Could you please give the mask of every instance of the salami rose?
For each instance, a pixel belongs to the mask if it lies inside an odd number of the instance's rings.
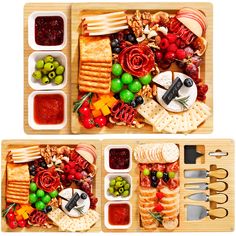
[[[36,184],[38,187],[38,188],[43,190],[48,193],[53,191],[57,189],[60,184],[60,178],[58,174],[55,170],[55,167],[52,167],[48,169],[38,170],[40,171],[36,174],[35,179]]]
[[[142,45],[138,44],[139,45],[135,45],[128,47],[124,48],[119,55],[119,62],[121,65],[124,71],[138,77],[140,77],[144,76],[149,73],[154,66],[154,55],[151,49],[146,45]]]

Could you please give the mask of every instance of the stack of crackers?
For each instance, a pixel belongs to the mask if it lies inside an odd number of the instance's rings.
[[[99,219],[100,218],[98,213],[94,210],[90,209],[88,210],[87,214],[77,218],[72,218],[70,217],[60,209],[58,208],[53,208],[53,209],[48,215],[48,216],[62,231],[66,231],[73,232],[80,231],[80,232],[89,230]]]
[[[28,204],[29,193],[30,177],[29,173],[28,164],[18,164],[8,163],[7,166],[7,187],[6,200],[7,202],[23,204]]]
[[[144,117],[147,123],[153,126],[153,131],[156,132],[173,133],[171,134],[180,133],[188,133],[193,131],[211,115],[210,108],[206,104],[202,102],[196,101],[190,109],[184,112],[178,113],[172,113],[167,111],[155,101],[152,99],[148,99],[137,109],[140,115]]]
[[[78,79],[79,86],[79,91],[84,92],[93,92],[101,94],[106,94],[110,93],[112,62],[112,52],[110,44],[110,40],[108,36],[94,37],[80,36],[80,57],[79,80]]]

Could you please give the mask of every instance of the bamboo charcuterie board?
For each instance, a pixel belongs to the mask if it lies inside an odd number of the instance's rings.
[[[97,169],[97,173],[93,188],[98,200],[97,210],[101,216],[101,220],[96,225],[92,227],[90,231],[117,232],[137,232],[148,231],[141,227],[138,203],[139,173],[138,164],[135,160],[133,152],[135,147],[142,144],[148,144],[157,143],[161,144],[168,143],[175,143],[179,148],[179,170],[180,192],[179,215],[179,223],[174,231],[179,232],[221,231],[234,231],[234,144],[232,140],[220,139],[210,139],[212,140],[196,139],[189,140],[185,139],[175,140],[171,139],[143,140],[105,140],[101,141],[97,140],[88,141],[82,140],[34,140],[11,140],[3,141],[2,146],[2,208],[5,208],[6,166],[6,156],[9,149],[37,145],[55,145],[59,146],[63,145],[74,146],[78,144],[91,144],[95,146],[97,151],[97,159],[96,163]],[[106,190],[104,186],[104,178],[109,173],[105,171],[104,154],[104,149],[110,145],[129,145],[132,150],[132,168],[128,173],[132,178],[132,196],[129,202],[132,206],[132,225],[127,229],[107,229],[104,224],[104,206],[108,201],[103,194]],[[227,189],[222,192],[228,196],[228,201],[222,204],[217,204],[213,202],[199,202],[187,199],[188,195],[199,192],[199,191],[185,189],[185,184],[201,182],[212,183],[216,181],[216,178],[196,179],[188,179],[184,177],[184,171],[191,169],[200,169],[213,170],[217,168],[222,168],[228,171],[228,176],[223,180],[227,185]],[[222,219],[212,219],[208,216],[201,220],[197,221],[187,221],[186,206],[189,204],[205,206],[209,210],[221,207],[227,209],[228,215]],[[186,145],[192,145],[196,146],[196,151],[204,154],[196,160],[196,164],[186,164],[185,157],[186,159],[185,150]],[[59,229],[55,227],[49,229],[44,229],[36,227],[31,227],[28,229],[24,229],[24,231],[56,231]],[[223,152],[227,156],[211,156],[210,152]],[[2,231],[10,231],[4,219],[2,221]],[[210,195],[217,193],[211,190],[203,190],[203,192]],[[158,227],[155,231],[166,232],[167,230],[162,227]],[[120,173],[113,173],[118,176]]]
[[[213,126],[213,85],[212,62],[212,50],[213,20],[212,5],[209,3],[161,3],[137,3],[134,5],[131,3],[79,3],[72,4],[62,3],[61,4],[41,3],[32,4],[30,3],[25,5],[24,20],[24,104],[24,126],[26,133],[37,134],[84,134],[107,133],[152,133],[152,127],[146,124],[141,128],[132,128],[125,126],[115,126],[111,128],[106,127],[100,128],[87,129],[82,126],[78,120],[78,114],[73,113],[73,103],[77,100],[78,94],[78,83],[79,61],[79,49],[80,25],[82,17],[86,15],[99,14],[115,11],[120,11],[124,10],[128,13],[133,14],[137,9],[142,10],[147,10],[151,12],[161,11],[165,11],[172,14],[182,7],[190,7],[198,9],[204,13],[207,17],[208,28],[204,36],[208,42],[208,47],[203,59],[200,71],[200,76],[209,88],[207,96],[206,103],[211,109],[211,116],[192,133],[208,133],[212,132]],[[68,74],[67,84],[63,90],[67,95],[67,113],[68,117],[66,126],[60,130],[35,130],[30,127],[28,123],[28,96],[33,91],[28,84],[28,58],[32,51],[27,41],[28,33],[28,16],[35,11],[62,11],[67,17],[67,46],[62,50],[65,54],[67,58],[68,68],[67,70]],[[178,69],[173,66],[173,69]]]

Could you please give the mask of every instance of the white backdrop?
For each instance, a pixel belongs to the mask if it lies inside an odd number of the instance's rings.
[[[0,139],[87,139],[109,139],[113,138],[122,139],[125,135],[103,135],[89,136],[83,135],[45,136],[41,135],[31,136],[25,134],[23,128],[23,7],[26,2],[38,2],[34,0],[29,1],[21,0],[6,0],[1,2],[0,11],[0,105]],[[233,0],[216,1],[211,1],[214,5],[214,43],[213,48],[214,60],[213,64],[214,70],[214,133],[207,135],[190,135],[186,136],[182,135],[139,135],[138,139],[153,138],[186,138],[190,139],[197,138],[235,138],[236,126],[236,118],[235,114],[236,106],[236,76],[234,70],[236,66],[236,41],[235,10],[236,2]],[[66,2],[59,0],[55,1],[53,0],[49,1],[41,0],[40,2]],[[137,138],[137,135],[126,135],[126,138]],[[221,233],[203,233],[206,235],[221,235]],[[75,1],[71,0],[70,2],[79,2],[79,0]],[[141,235],[138,232],[133,235]],[[130,2],[140,2],[136,1],[130,0]],[[178,233],[174,233],[171,235],[178,235]],[[104,0],[101,2],[110,2]],[[87,235],[96,235],[91,233]]]

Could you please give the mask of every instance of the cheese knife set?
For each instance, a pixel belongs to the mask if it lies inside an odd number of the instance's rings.
[[[2,208],[3,212],[2,225],[2,231],[22,231],[42,232],[63,231],[76,232],[93,231],[114,232],[139,232],[146,231],[150,232],[189,231],[232,231],[234,226],[234,145],[232,141],[223,139],[201,140],[178,139],[138,140],[35,140],[7,140],[2,142]],[[188,164],[188,160],[193,160],[185,149],[194,150],[193,157],[197,152],[202,155],[196,159],[196,164]],[[17,222],[23,227],[15,226],[13,222]]]

